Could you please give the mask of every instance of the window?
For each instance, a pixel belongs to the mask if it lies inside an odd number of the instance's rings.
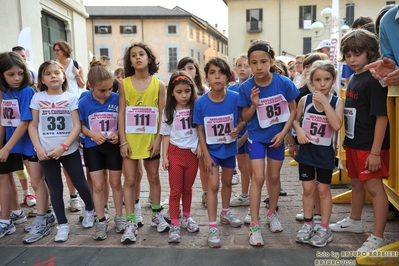
[[[200,42],[200,32],[201,31],[197,30],[196,39],[197,42]]]
[[[194,39],[194,29],[190,28],[189,31],[189,37],[192,39]]]
[[[217,40],[213,39],[213,49],[216,50],[216,41]]]
[[[191,57],[194,57],[194,49],[191,49]]]
[[[211,37],[212,36],[208,35],[208,47],[211,47]]]
[[[121,25],[120,28],[120,33],[123,34],[136,34],[137,32],[137,26],[135,25]]]
[[[219,53],[220,49],[220,43],[221,42],[217,41],[217,50]]]
[[[353,3],[349,3],[347,4],[346,5],[346,25],[352,25],[352,24],[354,20],[354,14],[355,4]]]
[[[95,34],[111,34],[112,32],[112,28],[111,26],[101,25],[99,26],[95,26]]]
[[[107,48],[101,48],[99,49],[100,53],[100,56],[106,55],[104,56],[109,56],[109,49]]]
[[[246,12],[247,32],[262,32],[262,23],[263,9],[247,9]]]
[[[176,25],[169,25],[168,28],[168,34],[177,34],[177,29]]]
[[[197,58],[199,65],[201,62],[201,55],[199,51],[197,53]]]
[[[395,5],[396,1],[386,1],[386,5]]]
[[[168,57],[169,61],[168,66],[168,72],[174,72],[176,70],[177,66],[177,48],[175,47],[169,47],[168,50]]]
[[[205,43],[205,33],[202,33],[202,41],[204,45]]]
[[[53,44],[58,40],[67,40],[67,38],[64,21],[58,19],[42,11],[41,16],[42,37],[43,43],[43,55],[44,60],[57,59],[53,51]]]
[[[311,52],[311,39],[310,37],[306,37],[304,38],[303,39],[303,54],[307,54]]]
[[[299,13],[299,28],[302,29],[310,29],[310,25],[315,21],[316,21],[316,16],[317,14],[316,9],[316,5],[310,6],[300,6]]]

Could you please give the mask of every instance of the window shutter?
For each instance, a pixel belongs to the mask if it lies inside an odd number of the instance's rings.
[[[316,21],[317,7],[318,6],[314,5],[312,7],[312,19],[313,19],[312,23]]]
[[[133,33],[136,34],[137,32],[137,27],[135,24],[133,27]]]
[[[108,34],[111,34],[112,32],[112,27],[110,26],[108,26]]]
[[[300,6],[299,13],[299,27],[300,29],[303,28],[303,19],[304,19],[303,15],[304,11],[304,7],[302,6]]]
[[[97,26],[94,27],[95,31],[95,34],[98,34],[99,32],[99,27]]]
[[[259,9],[259,21],[263,21],[263,9]]]
[[[246,11],[246,22],[249,22],[250,20],[250,11],[248,8]]]
[[[123,34],[124,32],[124,26],[120,25],[120,33]]]

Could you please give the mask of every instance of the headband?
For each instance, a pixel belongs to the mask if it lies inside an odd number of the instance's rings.
[[[190,82],[192,81],[186,76],[182,75],[179,76],[177,76],[172,82],[172,84],[176,82],[177,81],[182,80],[186,80]]]
[[[265,52],[269,54],[272,57],[270,58],[274,58],[274,53],[271,49],[271,46],[267,44],[263,43],[258,43],[250,47],[247,54],[248,54],[248,58],[252,52],[260,50]]]

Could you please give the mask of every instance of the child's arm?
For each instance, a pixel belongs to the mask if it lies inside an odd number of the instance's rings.
[[[126,120],[125,122],[126,106],[126,102],[123,83],[122,81],[119,85],[119,105],[118,124],[118,128],[120,144],[120,152],[122,157],[129,157],[131,154],[131,149],[129,145],[126,140],[125,130]]]
[[[306,97],[305,95],[304,97],[302,97],[298,104],[296,116],[295,120],[293,122],[293,127],[297,134],[297,139],[299,144],[306,144],[310,142],[310,138],[311,138],[310,134],[305,131],[301,128],[300,122],[302,118],[303,114],[303,107]]]
[[[238,148],[241,148],[247,140],[248,138],[248,132],[246,129],[246,131],[242,136],[242,137],[238,139]]]
[[[290,116],[289,120],[286,122],[283,128],[279,133],[275,135],[271,141],[275,143],[269,146],[272,148],[276,148],[282,145],[283,142],[285,137],[291,128],[296,117],[296,112],[297,112],[296,108],[296,104],[295,100],[293,100],[289,102]]]
[[[245,127],[245,122],[240,120],[242,119],[240,118],[236,128],[233,128],[231,132],[229,134],[232,138],[236,139],[238,137],[238,133]]]
[[[197,125],[197,126],[199,141],[202,151],[204,155],[204,162],[205,168],[207,175],[212,175],[212,167],[216,165],[209,153],[208,149],[207,148],[206,140],[205,136],[204,129],[203,125]]]
[[[372,147],[369,155],[365,163],[365,168],[367,168],[370,172],[374,172],[378,171],[381,167],[381,161],[380,154],[382,145],[387,127],[388,123],[388,117],[383,115],[377,115],[376,118],[376,122],[374,132],[374,138]]]
[[[49,159],[47,152],[42,146],[39,139],[38,129],[39,117],[39,111],[34,109],[31,109],[32,115],[32,119],[29,124],[28,127],[29,136],[36,151],[37,156],[40,161]]]
[[[336,131],[340,130],[342,126],[343,116],[344,105],[343,101],[339,99],[336,108],[334,109],[331,105],[327,97],[322,93],[316,90],[313,94],[313,100],[322,104],[324,112],[325,112],[328,121],[333,130]]]
[[[170,140],[170,135],[163,135],[162,138],[162,164],[163,168],[165,171],[169,169],[168,151]]]
[[[88,129],[89,128],[85,125],[85,121],[81,121],[82,131],[82,133],[86,136],[90,138],[98,145],[100,145],[104,143],[107,139],[107,137],[100,132],[96,132]]]
[[[241,113],[241,117],[243,121],[248,122],[253,116],[258,106],[259,102],[259,95],[260,91],[259,88],[253,87],[251,91],[250,100],[251,98],[252,105],[249,107],[243,107]]]
[[[7,159],[9,155],[10,150],[14,147],[26,132],[28,129],[29,121],[20,121],[20,122],[16,129],[9,140],[8,141],[0,151],[0,161],[5,162]]]
[[[160,132],[161,122],[159,122],[158,125],[158,129],[157,131],[158,133],[155,139],[148,149],[151,153],[150,157],[152,158],[153,157],[159,154],[160,152],[162,137],[159,133]],[[165,95],[166,95],[165,91],[165,87],[164,83],[160,80],[159,86],[158,105],[158,113],[159,111],[158,117],[160,118],[162,117],[162,113],[165,106]]]

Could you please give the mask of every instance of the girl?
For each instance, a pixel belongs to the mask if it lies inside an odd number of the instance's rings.
[[[29,104],[34,92],[31,86],[31,77],[26,65],[21,56],[13,52],[8,52],[0,54],[0,72],[2,75],[0,86],[2,92],[2,124],[5,128],[5,139],[7,142],[0,151],[0,162],[7,162],[9,159],[11,166],[5,169],[11,169],[13,162],[19,164],[22,160],[21,154],[23,155],[23,159],[27,161],[28,171],[31,177],[31,183],[37,197],[37,215],[35,220],[30,227],[30,233],[24,237],[23,242],[27,244],[35,242],[46,236],[50,233],[50,224],[46,218],[46,209],[49,205],[47,187],[44,181],[43,173],[37,159],[35,150],[27,132],[29,121],[33,119],[29,108]],[[19,206],[12,206],[11,219],[17,224],[27,221],[25,214],[19,208]],[[14,188],[15,184],[12,179],[12,171],[8,172],[3,169],[3,178],[5,178],[5,187]],[[54,218],[50,210],[49,215],[54,223]],[[6,215],[10,213],[3,210],[2,215]],[[16,189],[13,189],[13,196],[16,197],[15,193]],[[10,195],[8,191],[5,195]],[[10,226],[13,226],[11,222]]]
[[[332,209],[332,204],[330,186],[333,170],[335,166],[334,162],[335,156],[335,140],[336,132],[341,128],[343,117],[343,101],[331,92],[336,79],[337,73],[333,64],[328,60],[322,61],[320,60],[313,63],[308,75],[308,86],[312,93],[302,97],[298,104],[296,117],[293,126],[297,134],[297,138],[300,145],[295,159],[298,163],[299,175],[303,188],[303,196],[304,224],[296,238],[296,242],[308,243],[313,246],[320,247],[326,246],[328,242],[332,242],[332,234],[328,225]],[[320,197],[321,223],[314,235],[313,217],[314,192],[317,188]],[[314,183],[315,174],[317,177],[318,184]]]
[[[276,211],[277,203],[280,191],[280,172],[284,158],[284,139],[290,129],[295,118],[295,99],[298,94],[298,91],[292,81],[286,77],[275,73],[276,71],[274,64],[275,53],[272,47],[266,42],[261,40],[252,43],[247,54],[249,63],[254,76],[249,79],[241,85],[238,106],[242,108],[242,117],[244,121],[248,121],[248,131],[249,153],[253,170],[250,188],[250,207],[252,216],[252,220],[250,224],[250,245],[264,245],[263,239],[260,232],[259,213],[261,191],[265,178],[265,157],[267,157],[266,182],[270,201],[270,205],[267,215],[267,221],[270,231],[275,232],[281,232],[283,229],[278,219]]]
[[[167,100],[163,115],[160,134],[163,136],[163,168],[169,172],[170,195],[169,199],[170,213],[172,228],[169,232],[168,242],[180,242],[179,215],[179,211],[180,199],[182,199],[183,207],[183,219],[181,222],[181,227],[186,228],[190,232],[199,232],[199,227],[190,216],[192,197],[192,187],[194,183],[198,169],[198,158],[202,157],[202,153],[198,143],[198,137],[197,130],[192,124],[192,117],[194,105],[197,98],[194,87],[194,83],[188,74],[183,71],[177,71],[171,77],[168,86]]]
[[[233,227],[240,227],[243,223],[231,213],[229,209],[229,202],[231,194],[231,186],[233,172],[236,165],[237,143],[238,132],[242,130],[244,126],[244,122],[239,122],[239,111],[237,107],[238,94],[230,90],[225,90],[231,74],[229,65],[224,59],[216,57],[207,62],[205,68],[206,78],[211,87],[211,91],[196,101],[194,112],[194,124],[198,125],[198,132],[201,149],[204,154],[204,161],[205,169],[208,179],[207,208],[208,208],[209,225],[208,246],[216,248],[221,247],[218,226],[216,219],[217,213],[217,194],[219,190],[219,164],[222,169],[221,183],[222,181],[222,211],[220,215],[220,219],[221,223],[228,224]]]
[[[114,77],[113,90],[111,91],[115,92],[118,92],[119,85],[125,77],[125,72],[123,68],[121,67],[114,71]]]
[[[114,203],[116,211],[115,222],[116,233],[124,232],[125,226],[125,220],[122,214],[123,196],[121,182],[122,158],[118,147],[119,139],[117,129],[118,105],[118,94],[112,92],[113,79],[113,74],[108,66],[95,60],[91,65],[88,75],[88,85],[91,89],[90,93],[80,100],[78,105],[79,115],[82,125],[82,132],[85,136],[85,150],[87,165],[93,185],[92,193],[97,216],[96,223],[96,229],[93,238],[96,240],[103,240],[107,238],[108,221],[105,216],[104,207],[106,204],[104,197],[104,187],[109,185],[105,176],[109,175],[109,179],[113,194]]]
[[[68,173],[74,186],[78,191],[86,206],[82,223],[84,228],[89,228],[93,226],[94,222],[94,208],[89,188],[83,171],[77,140],[81,127],[79,119],[77,98],[66,91],[67,86],[67,82],[63,68],[59,63],[52,60],[43,63],[39,69],[39,78],[38,85],[41,91],[34,95],[30,104],[32,115],[32,120],[29,125],[29,134],[35,148],[37,155],[46,177],[50,192],[51,200],[58,222],[58,232],[55,238],[55,242],[63,242],[68,239],[69,229],[68,221],[66,217],[63,198],[63,186],[60,163],[62,163],[63,167]]]
[[[136,219],[134,202],[136,198],[135,187],[139,172],[138,170],[139,160],[143,159],[145,168],[150,185],[150,191],[152,198],[152,219],[151,226],[156,227],[158,232],[165,232],[169,231],[170,227],[161,214],[161,190],[159,176],[159,171],[161,136],[159,133],[160,124],[158,120],[162,113],[165,102],[165,85],[157,78],[153,76],[158,70],[159,63],[153,53],[148,46],[143,43],[135,43],[126,50],[124,57],[125,72],[127,77],[124,79],[119,90],[119,114],[118,118],[120,145],[120,152],[123,158],[123,174],[125,179],[124,188],[124,196],[127,222],[125,231],[122,237],[122,243],[136,242]]]
[[[238,150],[237,159],[238,167],[240,171],[241,175],[241,194],[233,198],[230,202],[230,206],[249,206],[249,195],[248,195],[251,172],[252,172],[248,152],[248,138],[247,127],[243,127],[245,128],[238,134]],[[238,73],[239,82],[231,86],[227,88],[238,93],[239,93],[239,86],[249,78],[253,74],[249,65],[247,56],[244,54],[238,57],[236,61],[235,68],[236,73]],[[250,223],[251,219],[249,210],[244,220],[244,223]]]
[[[203,72],[200,67],[198,62],[195,58],[187,56],[181,59],[178,63],[177,69],[187,72],[195,83],[195,90],[198,97],[199,97],[209,92],[209,88],[203,84],[204,76]],[[200,179],[203,192],[202,197],[202,202],[206,207],[206,199],[208,186],[207,177],[205,171],[203,160],[199,160]]]

